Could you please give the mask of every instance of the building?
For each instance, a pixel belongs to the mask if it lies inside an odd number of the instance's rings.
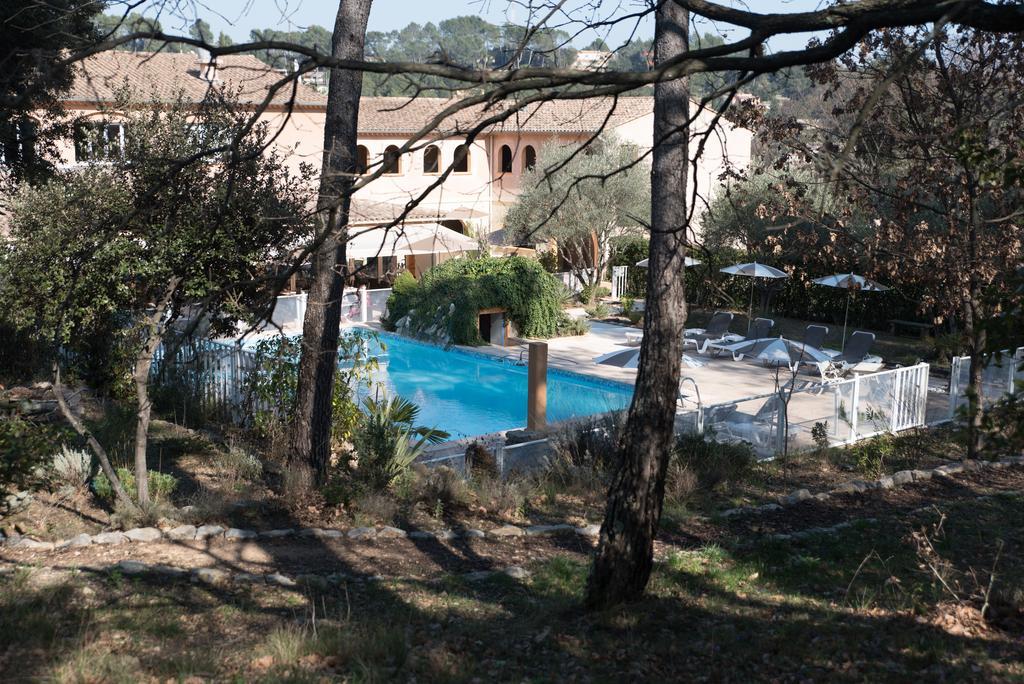
[[[515,111],[511,103],[466,109],[446,115],[457,101],[443,98],[365,97],[360,104],[358,149],[360,166],[370,172],[384,168],[384,173],[356,193],[352,221],[361,228],[392,224],[411,200],[420,204],[403,222],[428,225],[499,245],[504,216],[517,197],[522,177],[546,146],[580,144],[601,131],[648,153],[653,144],[653,98],[642,96],[544,102]],[[69,166],[91,162],[117,152],[125,137],[123,118],[114,109],[118,91],[128,87],[140,101],[170,101],[180,93],[198,103],[218,89],[230,91],[276,133],[274,144],[296,168],[305,161],[320,169],[327,99],[323,92],[303,82],[274,91],[282,75],[252,56],[238,55],[211,59],[209,55],[190,53],[137,53],[113,51],[93,55],[80,65],[78,76],[62,102],[68,117],[77,128],[95,127],[102,135],[64,140],[59,146],[60,163]],[[727,169],[742,170],[750,162],[752,133],[723,119],[710,133],[708,145],[691,178],[700,196],[710,200],[721,184],[719,179]],[[416,272],[446,257],[443,249],[431,256],[411,253],[404,263],[376,264],[381,275],[401,265]],[[693,132],[699,135],[711,127],[712,112],[700,111]],[[421,138],[409,152],[399,151],[412,138]],[[441,173],[452,164],[453,172],[441,183]],[[442,240],[445,245],[458,242],[464,251],[466,241]],[[490,121],[468,142],[468,134]],[[440,125],[423,135],[438,120]]]

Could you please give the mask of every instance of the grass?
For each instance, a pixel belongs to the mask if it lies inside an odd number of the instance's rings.
[[[1024,497],[1018,494],[960,503],[905,519],[857,524],[839,532],[783,542],[749,539],[742,545],[711,545],[691,550],[669,549],[657,562],[647,596],[637,604],[590,615],[578,608],[588,572],[585,562],[560,556],[533,563],[531,579],[519,583],[501,575],[480,583],[449,575],[425,582],[392,580],[348,585],[315,595],[263,586],[226,590],[187,584],[153,584],[129,578],[71,577],[49,578],[40,570],[19,571],[0,578],[0,640],[9,646],[0,662],[5,680],[134,681],[148,678],[302,682],[336,678],[357,681],[417,680],[422,681],[530,681],[651,679],[687,677],[734,681],[784,679],[1001,681],[1024,680],[1020,634],[964,618],[967,609],[976,615],[990,569],[996,568],[995,590],[1024,585]],[[955,598],[922,563],[911,533],[928,529],[945,581],[958,592]]]

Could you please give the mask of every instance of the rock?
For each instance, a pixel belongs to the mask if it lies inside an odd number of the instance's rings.
[[[923,481],[930,480],[933,476],[933,472],[930,470],[920,470],[916,469],[911,472],[914,481]]]
[[[123,532],[108,532],[95,535],[93,535],[91,543],[103,545],[120,545],[128,542],[128,538]]]
[[[964,471],[973,471],[982,469],[984,467],[983,464],[976,460],[970,459],[965,459],[961,464]]]
[[[851,494],[858,493],[863,490],[858,488],[857,485],[852,482],[847,482],[839,485],[830,490],[830,494]]]
[[[499,527],[492,529],[487,532],[488,536],[499,538],[524,536],[525,534],[522,528],[512,525],[504,525]]]
[[[271,584],[283,587],[294,587],[298,584],[293,579],[278,573],[273,573],[265,576],[265,580],[267,584]]]
[[[891,476],[894,484],[900,486],[913,482],[915,478],[914,479],[913,471],[903,470],[895,473]]]
[[[228,583],[231,577],[230,573],[226,571],[214,568],[195,568],[191,574],[191,579],[195,582],[212,585],[222,585]]]
[[[473,582],[482,581],[487,579],[491,577],[494,573],[490,571],[476,571],[465,573],[464,578],[468,581]]]
[[[91,545],[92,541],[92,537],[84,532],[61,543],[59,548],[77,548]]]
[[[1005,461],[992,461],[988,463],[988,467],[993,468],[999,469],[1008,467],[1009,463],[1008,465]]]
[[[150,571],[150,567],[146,564],[138,561],[130,560],[121,560],[113,567],[125,575],[139,575],[147,573]]]
[[[180,578],[189,574],[189,572],[182,568],[164,564],[158,564],[150,567],[151,571],[158,574],[173,578]]]
[[[781,510],[782,506],[779,504],[773,503],[769,503],[761,506],[754,510],[761,512],[771,512]]]
[[[327,579],[321,576],[313,574],[304,574],[296,577],[295,580],[296,584],[306,587],[323,591],[327,590],[329,586]]]
[[[232,540],[240,540],[253,539],[258,537],[258,533],[253,530],[234,528],[229,528],[224,535],[225,539]]]
[[[151,542],[156,541],[162,538],[162,533],[159,529],[152,527],[147,527],[143,528],[136,528],[129,530],[124,533],[125,537],[134,542]]]
[[[525,528],[526,535],[530,536],[534,536],[555,534],[569,531],[570,533],[574,529],[571,525],[565,524],[554,524],[550,525],[536,525]]]
[[[962,464],[947,464],[932,470],[936,474],[949,475],[961,473],[965,470]]]
[[[465,538],[485,538],[485,533],[481,530],[472,528],[461,531],[461,536]]]
[[[735,508],[727,509],[718,513],[718,517],[728,518],[743,514],[749,510],[741,507],[740,507]]]
[[[813,498],[821,502],[827,501],[830,499],[830,495],[827,493],[822,492],[822,493],[815,494]]]
[[[195,539],[198,540],[204,540],[222,535],[225,531],[223,527],[219,525],[204,525],[196,528]]]
[[[522,580],[530,577],[530,572],[520,566],[510,566],[503,569],[502,572],[506,575],[514,579]]]
[[[407,535],[406,531],[395,527],[387,526],[383,526],[377,533],[377,537],[382,539],[405,538]]]
[[[600,525],[596,524],[589,524],[585,526],[575,528],[575,533],[578,535],[593,538],[597,538],[600,534]]]
[[[416,540],[436,540],[445,541],[453,539],[458,536],[454,531],[445,529],[445,530],[432,531],[426,530],[417,530],[407,533],[408,538]]]
[[[367,527],[361,527],[349,530],[347,535],[349,539],[359,540],[374,539],[377,535],[377,531],[375,528]]]
[[[197,528],[192,525],[182,525],[169,530],[166,534],[168,539],[179,541],[190,541],[195,539]]]
[[[16,546],[17,548],[41,551],[50,551],[55,548],[55,544],[52,542],[40,541],[27,537],[23,537],[13,543],[12,546]]]
[[[287,537],[291,536],[295,534],[295,530],[291,528],[286,528],[284,529],[280,529],[261,531],[257,534],[260,538],[271,539]]]
[[[787,505],[793,505],[813,498],[808,489],[800,489],[795,491],[783,498],[783,502]]]
[[[878,487],[882,489],[891,489],[895,486],[895,482],[892,476],[882,476],[877,482]]]
[[[234,580],[236,583],[249,584],[262,584],[265,580],[264,576],[260,574],[244,573],[239,573],[234,576]]]

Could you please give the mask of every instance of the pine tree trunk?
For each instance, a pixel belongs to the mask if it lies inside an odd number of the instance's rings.
[[[328,234],[312,258],[312,278],[303,325],[302,351],[299,367],[297,402],[291,439],[291,464],[309,468],[320,483],[325,479],[330,456],[332,415],[332,392],[336,371],[342,297],[345,279],[347,227],[352,188],[357,167],[357,129],[362,72],[331,69],[325,127],[324,154],[318,202],[319,228]],[[363,59],[366,26],[372,0],[340,0],[332,41],[332,56],[347,59]]]
[[[684,270],[687,241],[687,179],[689,90],[687,79],[659,83],[655,86],[651,229],[647,298],[640,360],[635,391],[621,441],[621,461],[611,484],[599,543],[584,599],[588,608],[598,609],[641,598],[650,577],[653,563],[653,542],[660,520],[667,464],[672,447],[682,351],[682,333],[686,315]],[[688,13],[674,2],[662,3],[656,13],[655,41],[656,61],[660,63],[688,49]]]

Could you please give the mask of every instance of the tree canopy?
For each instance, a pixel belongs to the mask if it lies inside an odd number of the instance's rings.
[[[598,140],[582,154],[574,147],[559,147],[553,144],[544,148],[533,169],[524,174],[521,182],[523,190],[506,217],[507,238],[515,244],[533,244],[555,240],[559,252],[582,285],[595,291],[610,258],[612,237],[630,232],[638,232],[650,222],[650,176],[646,164],[641,162],[626,171],[618,171],[637,161],[638,152],[635,147],[623,144],[612,138]]]

